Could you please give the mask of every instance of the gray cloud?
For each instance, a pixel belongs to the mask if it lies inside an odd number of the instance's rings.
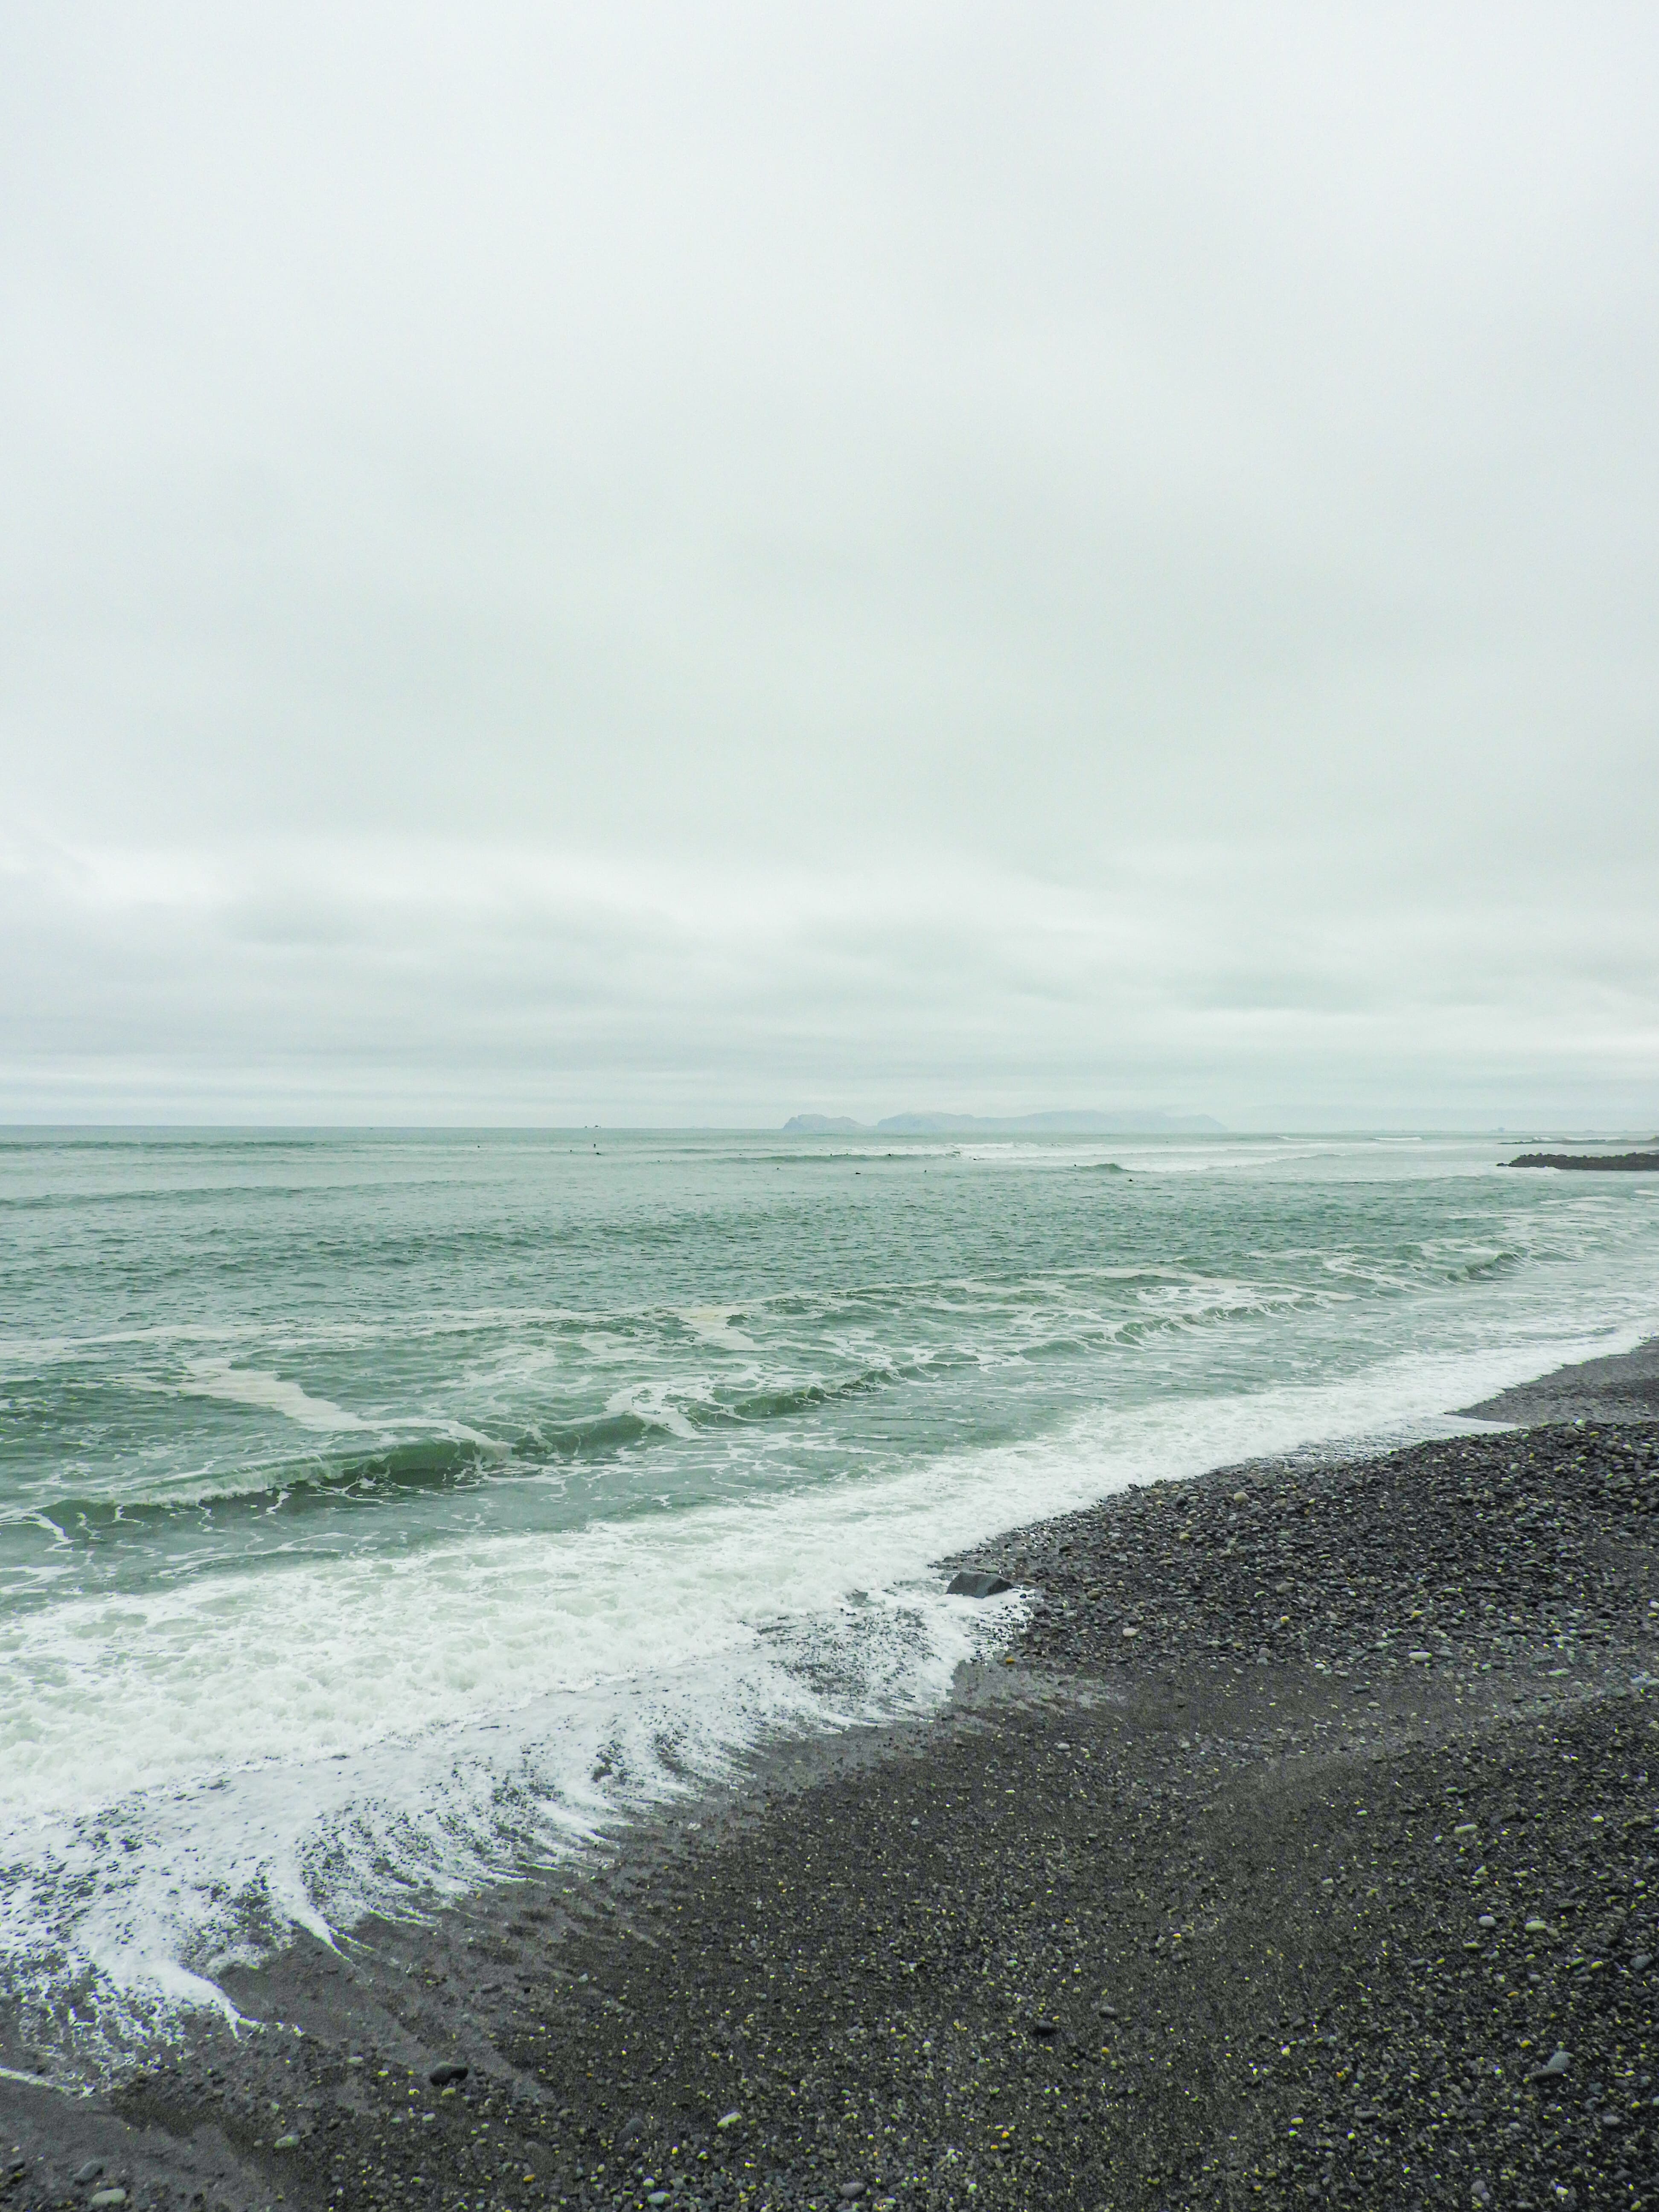
[[[753,1119],[790,1110],[1166,1103],[1246,1120],[1346,1115],[1651,1120],[1659,1108],[1656,584],[1659,31],[1636,9],[562,9],[399,10],[11,9],[0,30],[0,621],[2,1113]]]

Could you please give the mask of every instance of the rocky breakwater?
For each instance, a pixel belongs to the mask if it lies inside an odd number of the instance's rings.
[[[1503,1164],[1517,1169],[1548,1169],[1601,1171],[1659,1172],[1659,1149],[1617,1154],[1538,1153],[1523,1154]]]

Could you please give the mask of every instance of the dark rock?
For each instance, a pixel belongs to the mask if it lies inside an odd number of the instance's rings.
[[[431,2069],[428,2077],[431,2085],[437,2087],[459,2083],[468,2078],[470,2069],[468,2064],[457,2063],[445,2063]]]
[[[86,2161],[75,2173],[74,2181],[78,2185],[83,2185],[97,2179],[105,2170],[103,2160],[95,2159]]]
[[[1013,1587],[1012,1581],[994,1572],[983,1571],[960,1571],[954,1575],[948,1587],[947,1594],[983,1598],[1005,1593]]]
[[[1659,1172],[1659,1152],[1644,1152],[1615,1155],[1592,1155],[1540,1153],[1524,1154],[1505,1164],[1512,1168],[1541,1168],[1571,1170]]]
[[[1563,2048],[1558,2047],[1550,2058],[1541,2066],[1532,2072],[1530,2078],[1534,2081],[1563,2075],[1567,2072],[1571,2063],[1570,2054]]]

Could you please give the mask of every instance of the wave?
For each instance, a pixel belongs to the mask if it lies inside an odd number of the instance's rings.
[[[201,1449],[208,1462],[195,1474],[151,1485],[135,1455],[93,1483],[19,1486],[0,1511],[0,1523],[35,1521],[64,1540],[101,1540],[177,1516],[298,1515],[323,1508],[388,1506],[410,1496],[543,1480],[721,1434],[787,1428],[859,1400],[1024,1368],[1055,1376],[1060,1395],[1109,1387],[1110,1376],[1084,1364],[1244,1322],[1343,1306],[1353,1300],[1490,1280],[1520,1265],[1527,1255],[1510,1248],[1451,1249],[1401,1253],[1391,1265],[1372,1255],[1329,1252],[1258,1255],[1266,1261],[1316,1261],[1320,1279],[1206,1276],[1182,1265],[1098,1266],[1001,1285],[963,1279],[884,1285],[816,1297],[795,1295],[714,1309],[660,1309],[639,1316],[547,1314],[561,1337],[616,1330],[623,1365],[635,1368],[597,1407],[520,1406],[511,1426],[492,1419],[491,1432],[455,1418],[348,1407],[270,1370],[198,1354],[168,1378],[127,1375],[73,1382],[77,1419],[95,1416],[100,1389],[217,1401],[302,1428],[316,1439],[304,1453],[267,1449],[227,1467],[222,1433]],[[748,1380],[726,1370],[688,1376],[679,1365],[688,1333],[722,1359],[751,1370],[782,1349],[732,1330],[738,1314],[758,1337],[793,1322],[822,1331],[907,1316],[938,1338],[836,1371]],[[200,1343],[196,1331],[167,1332]]]
[[[391,1505],[408,1497],[478,1486],[489,1481],[533,1480],[578,1463],[694,1431],[765,1424],[868,1395],[890,1384],[917,1380],[930,1368],[959,1363],[919,1360],[907,1366],[875,1367],[834,1382],[808,1382],[747,1395],[729,1403],[688,1400],[668,1413],[630,1406],[526,1431],[509,1442],[462,1435],[429,1436],[388,1444],[331,1464],[313,1459],[250,1470],[250,1480],[236,1486],[212,1478],[183,1494],[143,1497],[74,1494],[17,1506],[7,1517],[48,1525],[64,1539],[89,1538],[157,1526],[180,1516],[264,1516],[349,1505]]]

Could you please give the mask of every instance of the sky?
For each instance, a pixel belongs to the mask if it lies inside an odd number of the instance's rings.
[[[793,4],[106,5],[6,0],[0,27],[0,1121],[773,1123],[791,1113],[1170,1107],[1233,1126],[1659,1126],[1659,16],[1649,5]]]

